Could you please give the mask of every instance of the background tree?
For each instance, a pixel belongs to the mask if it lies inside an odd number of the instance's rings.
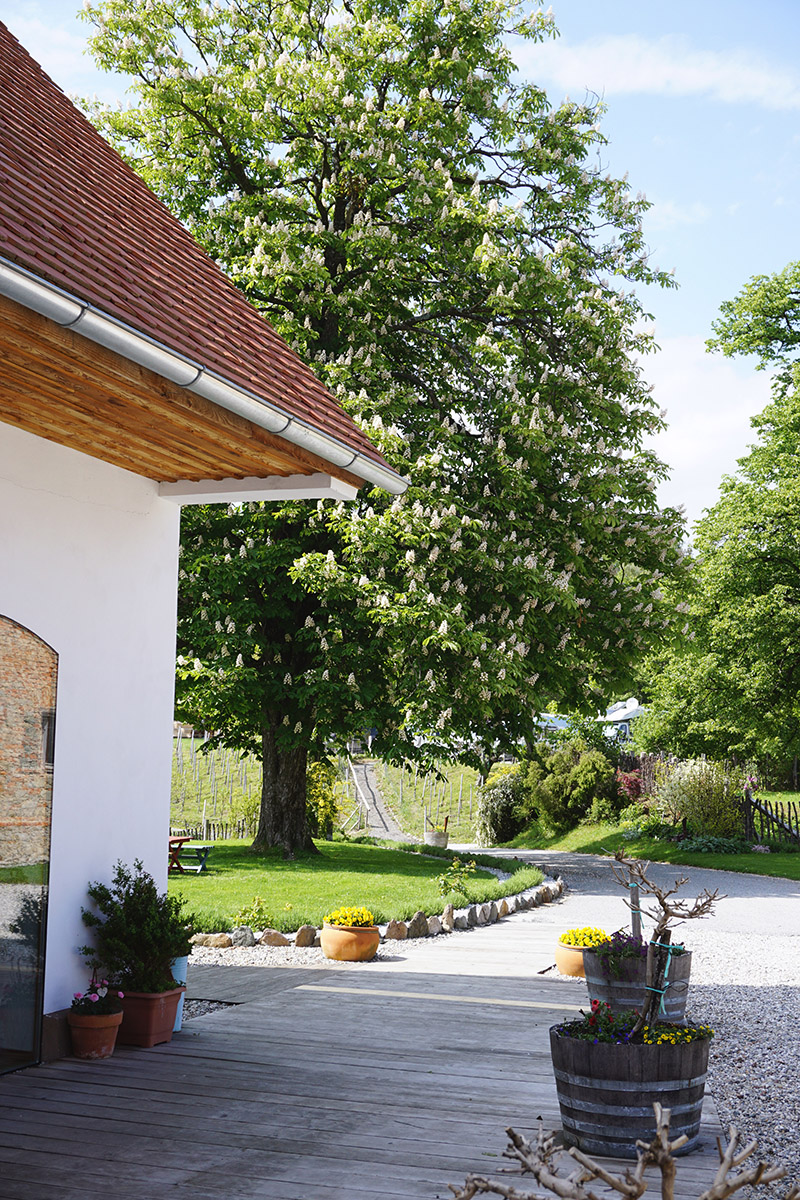
[[[478,759],[530,732],[533,713],[550,704],[592,708],[612,688],[628,686],[632,657],[669,625],[659,581],[679,562],[680,516],[658,510],[652,493],[663,468],[641,443],[661,424],[635,363],[651,347],[630,282],[668,282],[649,266],[640,228],[645,201],[601,171],[597,106],[566,101],[557,107],[515,75],[507,37],[539,40],[551,31],[549,19],[508,0],[366,0],[296,3],[109,0],[87,6],[97,62],[134,78],[134,107],[93,113],[98,124],[317,373],[412,485],[401,499],[365,492],[355,504],[297,505],[185,513],[181,583],[179,712],[216,730],[227,744],[263,752],[266,782],[257,845],[305,843],[303,771],[306,756],[349,730],[375,726],[382,755],[471,753]]]
[[[783,765],[800,752],[800,398],[797,359],[800,355],[800,264],[793,264],[773,277],[759,276],[747,284],[738,297],[722,306],[723,317],[715,323],[710,348],[728,354],[758,354],[760,368],[775,368],[772,402],[752,423],[759,440],[741,460],[736,474],[723,480],[720,499],[697,526],[697,570],[688,610],[696,640],[681,652],[667,654],[652,675],[651,710],[637,725],[636,738],[641,744],[669,749],[681,754],[770,756]]]

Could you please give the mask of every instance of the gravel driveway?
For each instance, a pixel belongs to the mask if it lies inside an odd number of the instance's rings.
[[[679,925],[676,937],[685,940],[694,952],[690,996],[691,1019],[711,1024],[716,1032],[710,1060],[710,1087],[724,1124],[735,1123],[743,1135],[758,1138],[760,1155],[786,1165],[790,1178],[800,1182],[800,1147],[796,1136],[800,1121],[800,889],[798,881],[668,864],[651,864],[649,875],[656,883],[672,885],[678,875],[689,879],[681,894],[691,899],[704,888],[724,894],[711,917]],[[623,889],[613,880],[607,859],[601,856],[519,850],[518,856],[563,876],[570,890],[556,907],[537,910],[537,919],[552,922],[554,930],[594,924],[609,931],[629,925],[630,915],[622,897]],[[786,1189],[779,1187],[773,1191],[781,1196]]]

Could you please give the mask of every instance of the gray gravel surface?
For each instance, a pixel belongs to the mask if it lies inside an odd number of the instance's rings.
[[[650,877],[660,884],[673,884],[678,875],[689,879],[681,894],[691,898],[704,888],[723,894],[712,917],[680,925],[675,936],[694,951],[687,1017],[710,1025],[716,1030],[710,1056],[710,1087],[723,1125],[735,1124],[744,1137],[758,1139],[760,1157],[785,1165],[790,1179],[800,1183],[800,1148],[797,1137],[800,1115],[800,883],[791,880],[663,864],[651,864]],[[556,909],[540,909],[541,918],[563,928],[592,923],[610,932],[629,923],[629,913],[620,897],[624,891],[613,881],[607,860],[597,856],[520,851],[520,858],[547,866],[549,874],[562,874],[568,885],[568,895]],[[786,1189],[756,1189],[756,1193],[783,1195]]]

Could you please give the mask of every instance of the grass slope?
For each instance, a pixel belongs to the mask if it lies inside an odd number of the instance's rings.
[[[438,763],[439,776],[425,775],[373,759],[381,792],[402,829],[409,834],[422,837],[424,823],[423,814],[427,810],[433,823],[443,827],[444,819],[448,816],[448,832],[453,842],[473,842],[474,838],[477,808],[478,773],[472,768],[453,762]]]
[[[289,932],[306,923],[321,926],[324,913],[344,905],[364,905],[372,911],[379,922],[408,918],[419,909],[429,914],[440,912],[444,903],[464,904],[463,898],[452,895],[442,900],[436,880],[445,869],[451,856],[433,857],[370,844],[341,841],[317,843],[319,854],[300,854],[293,860],[284,859],[279,850],[265,855],[252,853],[246,841],[216,842],[205,873],[169,876],[169,892],[183,896],[189,909],[197,915],[199,928],[206,930],[230,929],[237,911],[258,896],[266,907],[271,927]],[[517,864],[513,879],[502,882],[483,870],[469,884],[469,901],[481,902],[519,891],[542,880],[540,871]]]

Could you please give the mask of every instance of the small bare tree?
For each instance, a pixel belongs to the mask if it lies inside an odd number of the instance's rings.
[[[644,1027],[656,1022],[664,989],[669,959],[672,928],[678,922],[710,915],[717,901],[725,897],[716,889],[712,892],[705,888],[693,901],[675,898],[676,894],[689,880],[685,877],[676,878],[674,886],[670,888],[659,887],[646,875],[651,864],[626,857],[621,849],[615,853],[612,871],[617,881],[627,890],[633,890],[634,900],[626,899],[626,903],[635,915],[642,912],[655,923],[648,946],[646,970],[646,999],[643,1010],[631,1032],[633,1041]],[[651,898],[651,908],[643,908],[644,898]]]
[[[554,1133],[541,1130],[534,1146],[511,1128],[505,1129],[510,1142],[503,1156],[515,1161],[515,1168],[501,1171],[506,1176],[532,1176],[540,1188],[564,1200],[605,1200],[590,1185],[597,1180],[626,1200],[638,1200],[647,1189],[646,1171],[653,1166],[661,1171],[661,1200],[673,1200],[677,1166],[673,1155],[687,1140],[685,1134],[670,1143],[669,1136],[670,1110],[656,1103],[654,1108],[656,1119],[656,1133],[651,1143],[637,1142],[637,1163],[620,1175],[616,1175],[574,1147],[567,1152],[578,1165],[568,1176],[559,1172],[561,1152]],[[754,1154],[757,1143],[751,1140],[740,1150],[738,1130],[731,1125],[726,1146],[717,1140],[720,1164],[711,1185],[697,1200],[725,1200],[745,1186],[770,1183],[785,1177],[787,1169],[760,1161],[744,1169],[739,1169]],[[508,1200],[544,1200],[540,1193],[525,1186],[521,1189],[512,1183],[471,1174],[467,1177],[463,1186],[448,1185],[456,1200],[470,1200],[482,1194],[498,1195]],[[800,1200],[800,1187],[793,1185],[783,1200]]]

